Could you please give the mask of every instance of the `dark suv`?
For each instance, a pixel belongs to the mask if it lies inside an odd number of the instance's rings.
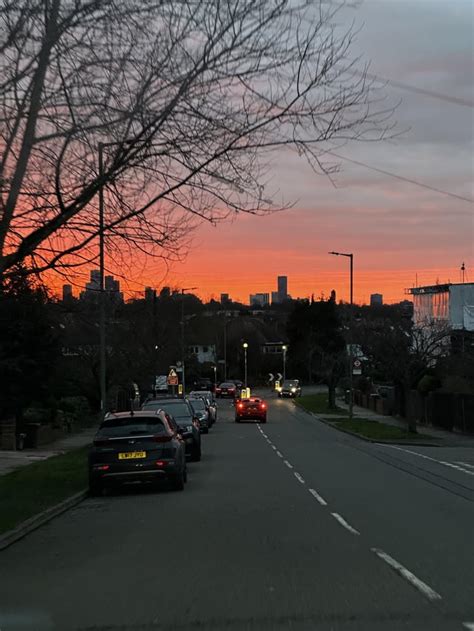
[[[162,409],[173,417],[179,427],[186,444],[186,454],[194,461],[199,461],[201,458],[201,439],[199,419],[195,416],[193,408],[187,400],[180,398],[160,398],[146,401],[142,407],[142,411]]]
[[[89,478],[89,490],[92,495],[100,495],[105,486],[134,482],[156,482],[162,479],[168,479],[176,490],[182,490],[187,477],[185,450],[185,443],[176,424],[165,412],[149,410],[145,412],[125,412],[106,415],[97,432],[88,458]]]

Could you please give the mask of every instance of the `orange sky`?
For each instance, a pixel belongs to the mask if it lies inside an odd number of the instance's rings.
[[[473,101],[472,14],[468,3],[409,0],[402,2],[366,2],[357,10],[357,18],[363,27],[357,43],[365,59],[372,60],[370,71],[386,80],[387,107],[398,103],[393,116],[399,136],[377,143],[350,142],[335,149],[343,158],[332,180],[317,174],[295,153],[285,149],[272,156],[267,171],[265,195],[279,205],[292,205],[292,209],[262,217],[243,215],[217,226],[202,225],[194,236],[194,243],[185,261],[167,270],[161,261],[136,258],[131,269],[108,269],[118,277],[127,297],[141,295],[145,286],[197,287],[196,293],[206,300],[223,292],[247,304],[250,293],[276,291],[276,276],[287,275],[289,293],[294,297],[327,294],[334,288],[340,300],[349,298],[348,260],[328,255],[329,249],[355,253],[355,301],[368,303],[371,293],[382,293],[386,303],[405,299],[404,289],[411,286],[447,282],[461,282],[460,267],[464,260],[467,272],[465,280],[474,281],[474,217],[473,213],[474,145],[471,108],[449,101],[452,95]],[[427,95],[389,85],[391,78],[432,92]],[[87,273],[75,277],[78,285],[84,285]],[[55,278],[54,285],[58,289],[64,280]],[[404,177],[422,184],[418,187]]]
[[[276,291],[276,276],[288,275],[288,290],[292,297],[306,297],[312,294],[328,296],[332,289],[336,290],[338,299],[349,300],[349,262],[346,258],[331,256],[326,252],[331,249],[354,253],[354,295],[357,303],[369,303],[371,293],[382,293],[387,304],[411,297],[404,294],[404,289],[411,286],[441,282],[460,282],[460,258],[458,267],[442,264],[455,258],[449,250],[437,257],[439,266],[422,264],[425,252],[416,241],[413,246],[407,245],[406,240],[396,241],[388,248],[383,241],[375,245],[363,235],[337,234],[326,225],[327,236],[320,228],[320,220],[315,212],[295,209],[262,217],[241,216],[235,222],[223,223],[216,227],[204,225],[196,233],[193,246],[184,262],[174,264],[169,272],[158,260],[150,260],[126,272],[124,278],[115,270],[109,270],[117,275],[127,298],[138,297],[146,285],[159,289],[165,285],[176,287],[196,287],[195,293],[204,300],[219,299],[221,293],[229,293],[232,299],[248,303],[250,293]],[[75,278],[79,286],[87,279],[84,271],[82,277]],[[469,276],[470,261],[466,259],[468,281],[473,279]],[[74,287],[75,296],[81,290]],[[57,278],[53,284],[59,288]],[[421,265],[415,265],[417,259]]]

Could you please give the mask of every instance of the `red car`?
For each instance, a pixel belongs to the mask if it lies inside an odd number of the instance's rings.
[[[216,398],[225,398],[223,397],[235,398],[237,393],[235,384],[231,382],[224,382],[215,388],[215,392]]]
[[[267,404],[263,399],[256,397],[251,397],[247,399],[242,399],[237,402],[235,408],[236,411],[235,422],[239,422],[242,420],[256,420],[262,423],[266,423],[267,411]]]

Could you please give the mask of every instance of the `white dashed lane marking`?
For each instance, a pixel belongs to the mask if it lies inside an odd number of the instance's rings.
[[[432,601],[442,599],[441,595],[435,591],[406,568],[382,550],[375,548],[371,548],[372,552],[373,552],[406,580],[410,583],[427,598]]]
[[[293,469],[293,466],[286,460],[284,460],[284,463],[288,468]]]
[[[311,488],[309,489],[308,489],[311,494],[322,506],[326,506],[328,504],[327,503],[322,497],[322,496],[317,493],[317,491]]]
[[[276,454],[281,458],[283,458],[283,454],[279,451],[277,449]]]
[[[303,478],[298,472],[294,472],[294,475],[298,481],[302,484],[305,484],[305,480]]]
[[[464,622],[463,624],[464,628],[468,629],[470,631],[474,631],[474,622]]]
[[[358,531],[349,524],[342,516],[337,513],[334,512],[330,514],[347,530],[352,534],[356,535],[360,535],[360,532]]]

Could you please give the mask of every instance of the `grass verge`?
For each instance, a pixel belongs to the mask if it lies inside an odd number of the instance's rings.
[[[337,421],[330,422],[337,427],[348,430],[367,438],[377,440],[406,440],[429,439],[432,437],[422,434],[409,432],[404,429],[394,426],[367,419],[356,419],[351,421],[347,420]]]
[[[0,534],[13,528],[22,522],[66,499],[85,488],[87,484],[87,454],[89,447],[82,447],[72,451],[37,462],[4,475],[0,477]]]
[[[339,416],[345,416],[349,414],[347,410],[336,406],[336,408],[329,408],[328,403],[328,397],[327,393],[318,393],[316,394],[302,396],[296,399],[297,403],[310,412],[327,415],[332,414]]]

